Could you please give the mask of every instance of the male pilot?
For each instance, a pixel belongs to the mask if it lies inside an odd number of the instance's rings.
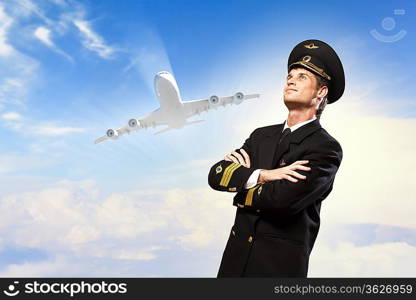
[[[342,147],[320,124],[319,119],[325,106],[338,100],[343,94],[345,83],[343,66],[336,52],[327,44],[318,40],[305,40],[293,48],[288,60],[288,73],[284,90],[284,102],[289,111],[285,123],[258,128],[254,130],[241,148],[226,155],[224,159],[214,164],[210,170],[208,178],[209,185],[214,189],[220,191],[237,192],[232,203],[237,207],[235,221],[231,229],[218,272],[218,277],[307,277],[309,257],[319,230],[321,203],[332,190],[335,176],[342,159]]]

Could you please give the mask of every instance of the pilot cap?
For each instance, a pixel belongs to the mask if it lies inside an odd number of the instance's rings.
[[[319,40],[314,40],[305,40],[294,47],[289,56],[288,63],[288,72],[296,66],[304,68],[328,80],[329,84],[329,89],[327,97],[328,103],[332,103],[338,100],[343,94],[345,86],[345,79],[343,67],[340,59],[334,49],[324,42]]]

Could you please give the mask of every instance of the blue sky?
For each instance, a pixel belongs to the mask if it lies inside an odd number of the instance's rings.
[[[287,112],[282,103],[281,92],[289,51],[300,41],[312,38],[324,40],[335,47],[343,62],[346,74],[346,90],[342,100],[327,108],[326,127],[348,151],[339,175],[339,189],[328,198],[328,224],[336,224],[350,234],[338,235],[339,240],[328,238],[337,234],[323,227],[322,243],[330,248],[340,242],[348,242],[355,247],[387,245],[386,255],[402,241],[410,253],[414,253],[416,224],[383,206],[383,217],[356,214],[353,209],[338,222],[331,215],[336,215],[340,208],[330,203],[346,204],[352,178],[359,183],[368,180],[368,175],[352,173],[367,158],[384,177],[363,187],[354,206],[366,203],[368,211],[385,195],[393,195],[398,187],[406,198],[402,204],[414,213],[413,196],[407,192],[412,183],[390,175],[387,165],[354,150],[364,143],[385,161],[395,157],[398,165],[414,166],[413,145],[405,136],[411,135],[416,114],[414,78],[416,74],[414,61],[416,5],[413,1],[320,2],[236,1],[67,1],[1,0],[0,8],[0,137],[4,142],[0,143],[0,201],[2,209],[10,209],[10,218],[0,223],[4,236],[0,241],[0,271],[3,276],[22,274],[48,275],[114,276],[215,276],[234,211],[231,202],[232,195],[213,191],[206,185],[209,167],[231,150],[241,146],[245,138],[257,127],[284,122]],[[153,90],[154,74],[166,69],[175,75],[183,100],[203,99],[213,94],[232,95],[237,91],[262,93],[260,100],[211,111],[200,116],[205,122],[155,136],[155,128],[96,145],[92,142],[110,127],[121,128],[130,118],[143,116],[159,106]],[[388,37],[405,30],[405,36],[396,42],[384,42],[369,34],[374,29]],[[395,182],[382,194],[373,193],[380,182]],[[394,226],[395,235],[375,240],[373,232],[390,232]],[[343,274],[344,270],[324,269],[316,275]],[[369,233],[366,240],[350,238],[363,230]],[[362,265],[368,264],[367,274],[372,274],[371,261],[363,257]],[[96,259],[104,266],[99,274],[93,267]],[[354,127],[361,123],[362,140]],[[192,257],[195,264],[186,266],[186,257]],[[399,169],[400,174],[412,174],[410,169]],[[203,219],[214,227],[197,225]],[[401,138],[392,130],[398,128],[404,133]],[[396,257],[397,265],[401,265],[404,257]],[[390,269],[383,269],[384,274],[396,274]],[[317,261],[324,261],[317,248]],[[140,218],[148,221],[142,230]],[[364,139],[364,133],[370,134],[374,139]],[[68,260],[74,267],[68,270]],[[413,274],[409,265],[407,274]]]

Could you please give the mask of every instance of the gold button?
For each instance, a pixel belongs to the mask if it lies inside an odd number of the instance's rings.
[[[251,243],[253,239],[253,237],[251,235],[248,239],[248,243],[249,241]]]
[[[232,233],[235,237],[235,232],[236,231],[232,230]]]

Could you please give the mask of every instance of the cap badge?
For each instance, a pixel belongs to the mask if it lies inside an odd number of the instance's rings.
[[[303,57],[302,60],[306,62],[309,62],[311,60],[311,56],[307,55]]]
[[[313,44],[315,43],[311,43],[303,46],[306,48],[311,49],[316,49],[320,47]]]

